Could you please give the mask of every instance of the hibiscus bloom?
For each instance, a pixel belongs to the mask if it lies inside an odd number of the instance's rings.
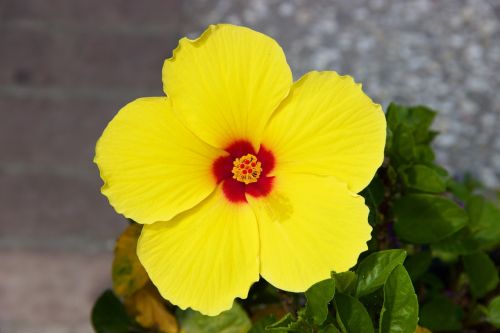
[[[137,247],[138,257],[163,297],[182,308],[190,307],[207,315],[215,315],[231,307],[235,297],[245,298],[251,285],[261,276],[275,287],[292,292],[303,292],[313,284],[330,276],[331,271],[346,271],[355,264],[360,253],[366,250],[371,230],[367,220],[368,210],[358,193],[367,185],[382,162],[386,129],[385,118],[380,105],[374,104],[350,76],[340,76],[334,72],[310,72],[294,83],[282,49],[272,38],[244,27],[223,24],[210,26],[197,40],[182,39],[170,59],[165,61],[162,76],[166,97],[141,98],[125,106],[108,125],[97,144],[95,159],[104,182],[102,191],[116,211],[144,225]]]

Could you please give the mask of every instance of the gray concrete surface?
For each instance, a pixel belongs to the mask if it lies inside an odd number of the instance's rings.
[[[0,0],[0,333],[49,333],[91,332],[88,319],[91,304],[97,294],[109,284],[109,269],[113,240],[125,226],[124,219],[113,212],[99,192],[100,183],[96,169],[91,162],[95,142],[106,124],[123,104],[137,97],[161,94],[161,65],[182,35],[197,36],[209,23],[228,22],[249,26],[275,37],[284,48],[296,79],[307,71],[331,69],[353,75],[375,101],[387,105],[391,100],[412,104],[423,103],[440,110],[435,127],[443,133],[436,143],[439,161],[447,165],[457,175],[470,170],[490,187],[500,187],[500,0],[414,0],[410,1],[380,0],[299,1],[257,0],[151,0],[142,2],[131,0]]]

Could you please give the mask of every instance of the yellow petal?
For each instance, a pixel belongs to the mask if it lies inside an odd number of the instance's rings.
[[[216,180],[212,173],[212,162],[223,152],[208,145],[196,137],[182,125],[172,111],[168,98],[141,98],[125,106],[108,125],[96,146],[96,155],[94,161],[98,165],[104,184],[102,191],[116,211],[140,223],[146,224],[169,220],[177,214],[191,208],[209,195],[216,186]]]
[[[386,131],[386,124],[384,115],[380,105],[374,104],[368,96],[363,93],[361,85],[356,84],[350,76],[340,76],[334,72],[312,72],[307,74],[294,84],[289,95],[271,119],[263,141],[264,145],[274,152],[277,160],[276,171],[283,170],[335,176],[339,180],[347,183],[351,191],[357,193],[369,183],[383,160]]]
[[[267,121],[277,106],[288,94],[292,81],[292,75],[281,47],[271,38],[248,28],[225,24],[210,26],[197,40],[182,39],[174,52],[173,57],[165,61],[163,69],[163,81],[165,93],[172,99],[174,110],[180,114],[188,127],[201,138],[213,146],[224,148],[237,139],[247,139],[257,148]]]
[[[179,215],[169,222],[162,222],[144,226],[137,248],[139,258],[153,282],[158,288],[163,297],[183,309],[189,307],[207,315],[214,315],[231,308],[233,301],[236,297],[246,298],[250,285],[259,279],[259,244],[257,224],[251,208],[245,204],[232,204],[225,197],[219,187],[211,196],[191,210]]]
[[[364,199],[348,190],[347,186],[331,177],[301,174],[278,174],[275,178],[273,190],[267,197],[255,198],[248,194],[247,198],[257,217],[259,227],[261,274],[266,280],[279,289],[295,292],[303,292],[315,283],[330,277],[330,271],[342,272],[347,270],[356,264],[359,254],[367,249],[366,243],[370,238],[371,228],[367,222],[368,209],[364,204]]]

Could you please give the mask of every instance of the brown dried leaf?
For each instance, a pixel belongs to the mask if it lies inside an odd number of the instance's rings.
[[[150,285],[147,286],[137,291],[131,296],[125,299],[124,303],[127,310],[142,327],[150,329],[154,332],[163,333],[179,333],[179,328],[176,319],[166,308],[161,297],[156,289]]]
[[[115,251],[115,255],[112,267],[112,272],[113,288],[116,294],[123,297],[131,295],[138,290],[145,286],[149,279],[147,274],[136,255],[137,241],[143,226],[133,222],[120,236],[116,242]]]
[[[433,333],[428,329],[426,328],[421,326],[417,326],[415,333]]]

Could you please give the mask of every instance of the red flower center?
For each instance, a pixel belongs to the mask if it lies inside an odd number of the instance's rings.
[[[262,145],[257,153],[249,141],[243,140],[238,140],[229,145],[225,150],[230,155],[221,157],[214,161],[212,168],[213,173],[218,183],[222,182],[222,188],[225,195],[228,200],[235,203],[243,203],[247,202],[245,194],[247,193],[255,197],[267,196],[271,192],[274,178],[268,176],[275,166],[275,159],[273,154]]]

